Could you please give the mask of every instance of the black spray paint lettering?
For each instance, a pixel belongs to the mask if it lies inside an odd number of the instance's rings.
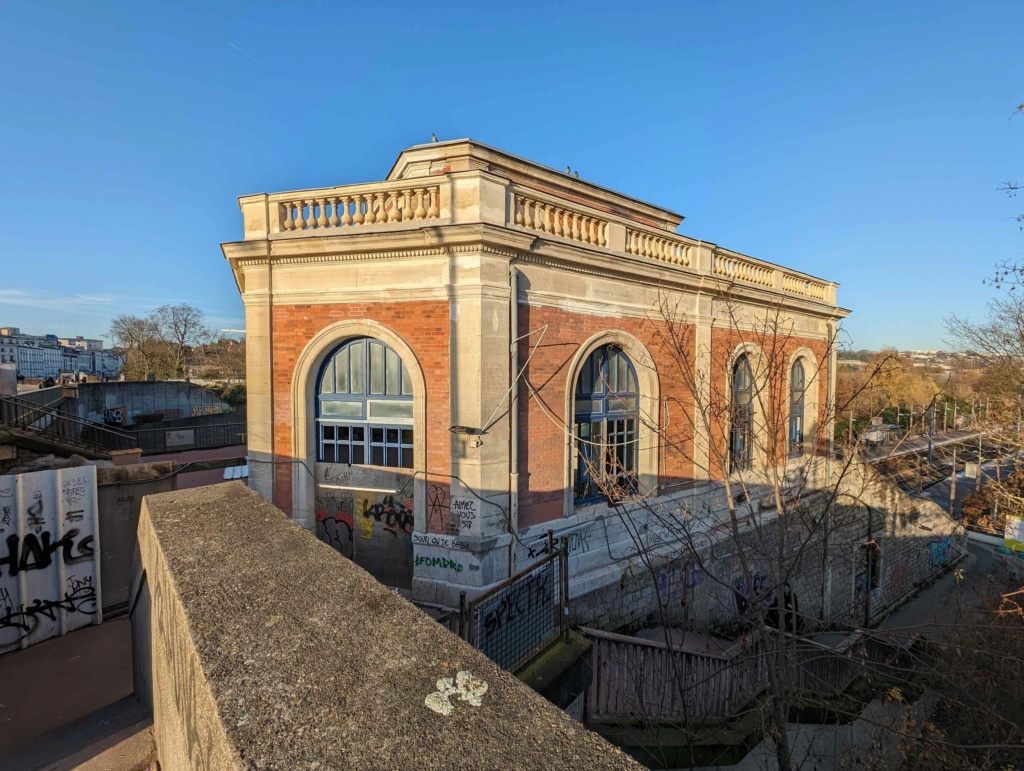
[[[408,508],[411,502],[400,503],[391,495],[387,495],[380,503],[366,504],[362,516],[366,518],[373,518],[376,522],[384,522],[384,529],[396,537],[400,531],[410,535],[414,529],[414,518],[412,513]]]
[[[476,501],[468,498],[453,498],[450,505],[450,509],[454,517],[458,519],[461,529],[470,529],[477,518]]]
[[[54,552],[61,549],[64,565],[70,565],[89,560],[94,556],[93,542],[94,537],[90,534],[78,539],[79,529],[72,528],[59,540],[54,541],[52,532],[46,531],[38,537],[33,533],[26,534],[23,541],[15,533],[6,538],[7,555],[0,557],[0,575],[5,564],[8,568],[9,575],[14,576],[23,571],[40,570],[52,565]]]
[[[53,600],[34,599],[29,606],[20,605],[16,608],[11,605],[10,595],[0,596],[0,600],[6,609],[4,615],[0,616],[0,630],[13,629],[19,633],[19,638],[29,635],[38,625],[41,618],[45,617],[52,621],[56,620],[58,611],[75,612],[90,615],[97,615],[97,600],[95,588],[89,583],[84,583],[65,593],[63,599]]]
[[[520,617],[552,607],[554,597],[552,575],[547,570],[537,574],[503,596],[498,603],[489,609],[484,616],[483,625],[485,640]]]

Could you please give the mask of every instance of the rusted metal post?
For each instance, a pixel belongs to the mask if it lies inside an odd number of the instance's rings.
[[[569,543],[568,537],[563,537],[560,552],[559,566],[560,592],[560,626],[562,638],[564,642],[568,642],[569,638],[569,580],[568,565]]]
[[[467,618],[467,594],[465,590],[461,590],[459,594],[458,636],[465,640],[469,641]]]

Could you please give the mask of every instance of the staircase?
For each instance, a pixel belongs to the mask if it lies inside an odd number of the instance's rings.
[[[78,454],[91,459],[109,458],[111,452],[135,448],[136,440],[132,435],[95,422],[84,420],[73,414],[48,405],[42,405],[22,398],[10,396],[0,396],[0,443],[7,443],[59,454]]]

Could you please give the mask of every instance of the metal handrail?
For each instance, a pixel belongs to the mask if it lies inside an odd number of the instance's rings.
[[[104,425],[83,419],[71,413],[11,396],[1,396],[0,401],[0,427],[26,431],[40,436],[62,440],[72,444],[103,452],[131,449],[136,446],[136,439],[129,434]],[[44,425],[38,425],[49,419]]]

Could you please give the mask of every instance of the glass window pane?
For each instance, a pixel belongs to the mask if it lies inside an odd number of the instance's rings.
[[[627,364],[625,356],[621,354],[616,356],[617,368],[617,375],[615,389],[617,392],[627,391]]]
[[[376,443],[383,443],[384,439],[384,429],[376,427],[371,427],[371,442]]]
[[[351,429],[351,433],[352,435],[351,440],[354,444],[355,442],[362,443],[365,441],[364,428],[360,426],[352,426]]]
[[[333,373],[334,369],[333,361],[329,361],[325,367],[319,388],[319,394],[329,394],[334,393],[333,383],[334,379]]]
[[[392,444],[398,444],[399,440],[399,430],[395,428],[387,428],[386,431],[386,441],[389,445]]]
[[[365,394],[365,387],[363,375],[364,346],[363,342],[357,342],[350,345],[350,386],[349,391],[353,394]]]
[[[392,402],[369,402],[370,417],[408,418],[413,418],[413,403],[410,401],[396,401]]]
[[[386,465],[389,467],[399,467],[399,449],[396,447],[388,447],[386,451]]]
[[[360,444],[351,446],[352,459],[351,463],[358,465],[361,465],[365,463],[365,451],[364,445]]]
[[[381,466],[384,465],[384,448],[379,446],[375,446],[371,448],[371,465]]]
[[[410,429],[403,429],[401,433],[402,439],[402,444],[409,446],[413,446],[413,431]]]
[[[349,437],[349,427],[345,426],[339,426],[337,430],[338,432],[338,439],[344,441],[348,441]]]
[[[400,371],[400,360],[396,353],[390,349],[386,349],[385,354],[385,393],[388,395],[400,395],[399,381]]]
[[[411,384],[411,380],[408,368],[403,364],[401,368],[402,372],[402,395],[413,396],[413,390]]]
[[[335,371],[335,385],[337,393],[348,393],[349,389],[349,348],[346,347],[336,355],[333,364]]]
[[[335,437],[335,427],[330,425],[326,425],[322,427],[323,431],[323,439],[333,440]]]
[[[335,417],[354,417],[359,418],[363,416],[363,402],[350,401],[322,400],[320,404],[321,410],[321,415]]]
[[[370,394],[383,394],[384,376],[383,346],[378,343],[369,343]]]
[[[592,354],[586,361],[581,369],[577,386],[577,393],[584,395],[589,394],[593,392],[593,375],[594,355]]]
[[[338,445],[338,462],[346,464],[350,462],[349,459],[349,449],[350,449],[348,445]]]
[[[335,449],[335,445],[330,443],[325,443],[323,446],[323,456],[324,462],[332,463],[336,461]]]
[[[402,449],[402,455],[401,467],[406,468],[413,468],[413,458],[414,452],[410,449]]]

